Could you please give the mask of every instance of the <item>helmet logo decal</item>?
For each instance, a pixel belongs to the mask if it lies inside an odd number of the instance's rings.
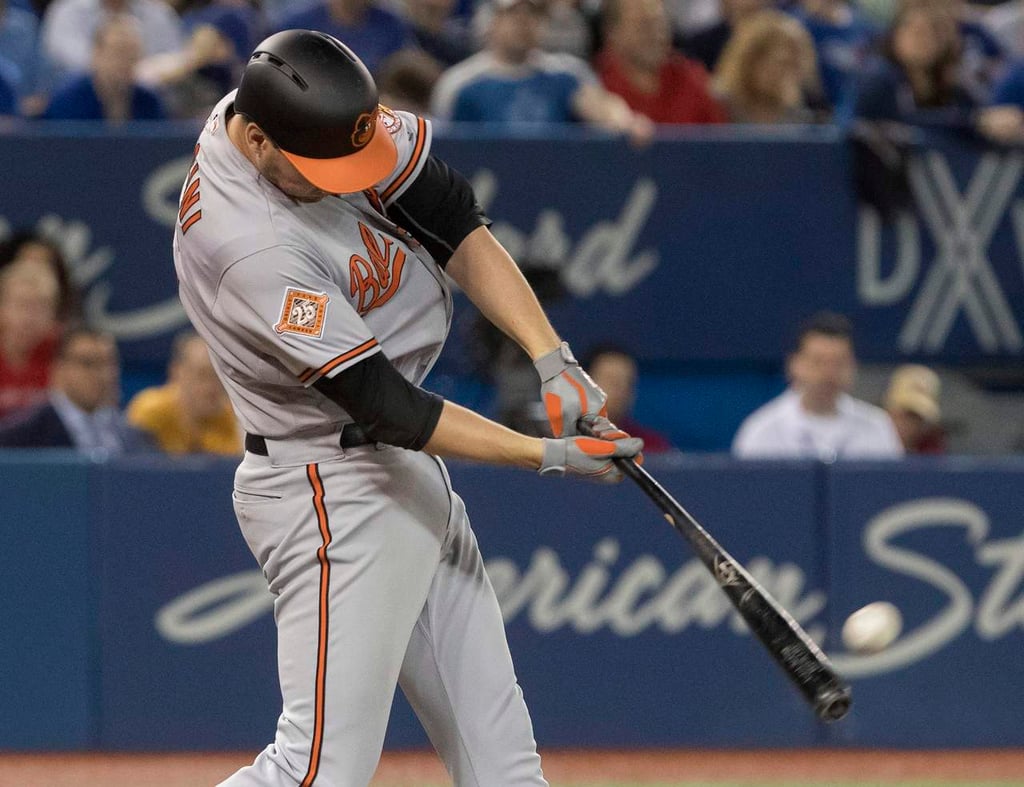
[[[385,129],[393,136],[399,132],[402,126],[401,118],[397,115],[388,107],[381,105],[379,106],[380,120]]]
[[[362,148],[372,139],[375,128],[377,110],[372,113],[364,113],[360,115],[356,122],[351,138],[352,143],[355,148]]]

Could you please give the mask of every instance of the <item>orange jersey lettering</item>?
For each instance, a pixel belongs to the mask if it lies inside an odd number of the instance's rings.
[[[357,311],[361,316],[388,302],[397,292],[406,258],[405,252],[400,248],[396,248],[392,257],[392,248],[395,243],[394,239],[380,233],[376,234],[360,221],[359,232],[367,251],[367,258],[354,253],[350,258],[350,294],[357,297]]]
[[[201,147],[197,144],[195,148],[193,162],[180,201],[178,219],[184,235],[196,223],[202,218],[202,211],[199,205],[200,197],[200,186],[199,167],[197,159]]]

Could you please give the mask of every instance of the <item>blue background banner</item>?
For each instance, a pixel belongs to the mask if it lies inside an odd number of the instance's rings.
[[[819,640],[854,685],[855,711],[841,724],[822,726],[740,622],[714,581],[647,499],[630,484],[613,488],[459,464],[450,466],[455,488],[464,496],[505,616],[509,641],[540,741],[546,746],[1024,746],[1014,699],[1024,691],[1021,654],[1024,539],[1018,492],[1024,482],[1024,461],[955,459],[885,464],[742,463],[723,457],[648,459],[651,471]],[[7,676],[0,749],[258,749],[271,740],[279,708],[270,595],[236,525],[229,501],[234,462],[219,460],[104,462],[12,452],[0,455],[7,493],[0,497],[0,515],[7,537],[0,559],[8,612],[0,662]],[[845,653],[836,636],[842,620],[861,605],[879,598],[897,604],[907,623],[893,647],[874,657]],[[423,747],[426,737],[401,699],[389,729],[389,748]]]
[[[0,698],[0,748],[82,748],[94,743],[99,695],[95,680],[98,614],[96,602],[99,587],[91,568],[94,549],[90,482],[91,468],[75,456],[41,456],[18,452],[0,455],[0,475],[5,489],[0,497],[0,520],[3,524],[4,542],[0,555],[0,574],[4,589],[4,613],[0,636]]]
[[[1024,521],[1018,497],[1024,461],[995,465],[962,459],[947,461],[943,473],[935,473],[930,464],[910,465],[895,474],[888,466],[835,467],[829,475],[832,591],[829,597],[835,611],[855,609],[877,598],[914,601],[901,605],[906,628],[897,645],[857,665],[858,703],[847,724],[835,728],[842,739],[862,745],[915,746],[1020,746],[1023,738],[1013,727],[1021,712],[1013,700],[1021,690],[1021,649],[1024,639]],[[955,715],[957,735],[952,737],[946,719]]]
[[[954,363],[1019,357],[1024,343],[1024,268],[1020,252],[1022,154],[974,149],[959,139],[921,138],[909,177],[920,210],[885,225],[874,210],[856,204],[849,142],[834,128],[789,129],[769,136],[740,129],[702,130],[665,136],[640,152],[619,141],[578,133],[512,138],[440,128],[434,150],[470,177],[501,238],[519,261],[556,272],[567,296],[549,304],[555,323],[579,350],[610,337],[625,340],[647,362],[778,362],[799,318],[826,306],[849,314],[857,327],[861,357],[882,362],[914,357]],[[72,126],[4,137],[0,152],[6,187],[0,195],[0,227],[38,226],[62,240],[83,288],[87,315],[119,335],[127,362],[164,365],[170,335],[186,324],[177,299],[169,244],[180,190],[191,156],[196,129],[100,133]],[[440,369],[465,372],[467,331],[473,312],[464,306]]]

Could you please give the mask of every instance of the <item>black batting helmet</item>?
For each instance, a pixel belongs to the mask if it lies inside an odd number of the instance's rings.
[[[394,168],[397,158],[396,146],[381,119],[377,88],[367,68],[349,48],[333,37],[320,32],[305,30],[286,30],[268,37],[257,46],[245,68],[234,102],[234,109],[257,124],[304,177],[315,186],[330,193],[351,193],[366,189],[386,177]]]

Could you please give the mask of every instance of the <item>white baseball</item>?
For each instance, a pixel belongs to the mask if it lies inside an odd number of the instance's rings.
[[[883,601],[876,601],[865,606],[851,614],[844,623],[842,629],[842,641],[848,650],[855,653],[866,654],[877,653],[890,645],[900,634],[902,627],[902,615],[893,604]]]

